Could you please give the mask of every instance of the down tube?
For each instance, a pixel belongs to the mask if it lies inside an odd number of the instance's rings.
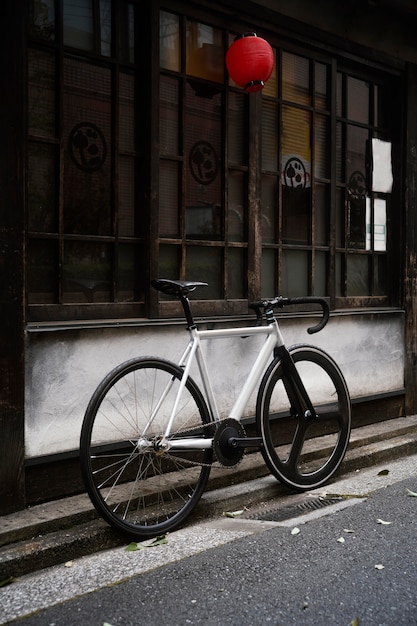
[[[264,343],[254,364],[245,382],[243,387],[230,412],[229,417],[240,421],[240,420],[252,394],[258,385],[266,366],[270,360],[273,353],[273,350],[277,344],[277,336],[276,332],[271,332]]]

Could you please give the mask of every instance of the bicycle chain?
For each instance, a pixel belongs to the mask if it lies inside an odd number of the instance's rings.
[[[232,469],[236,467],[242,462],[243,454],[241,459],[231,466],[224,465],[218,461],[215,461],[211,463],[207,463],[196,461],[190,461],[189,459],[185,459],[176,455],[170,455],[175,459],[187,464],[194,466],[209,467],[213,469]],[[184,433],[188,434],[194,430],[201,430],[201,428],[215,428],[216,431],[224,421],[225,423],[231,418],[227,417],[212,422],[204,423],[195,427],[195,429],[188,429],[180,430],[175,433],[175,436],[179,436]],[[164,452],[165,455],[170,456],[169,450],[166,452]],[[214,437],[214,432],[213,434],[212,440]]]

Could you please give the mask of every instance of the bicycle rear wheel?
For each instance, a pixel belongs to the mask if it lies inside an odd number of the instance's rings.
[[[348,390],[342,374],[339,368],[327,353],[316,347],[307,345],[297,345],[289,349],[293,360],[316,413],[314,418],[296,412],[295,407],[294,396],[297,392],[284,371],[283,365],[280,359],[275,359],[266,372],[259,388],[256,417],[258,433],[263,439],[264,444],[262,450],[265,461],[274,476],[290,488],[301,491],[319,487],[329,480],[341,464],[348,445],[351,427],[351,408]]]
[[[98,513],[114,528],[137,540],[159,535],[172,530],[182,523],[198,503],[208,480],[212,458],[212,429],[208,410],[202,394],[192,379],[188,378],[175,412],[169,441],[181,437],[184,443],[179,450],[161,450],[159,445],[176,401],[183,372],[177,365],[160,359],[140,358],[121,364],[106,376],[93,394],[85,414],[80,441],[81,468],[87,491]],[[207,438],[207,449],[187,449],[188,437]]]

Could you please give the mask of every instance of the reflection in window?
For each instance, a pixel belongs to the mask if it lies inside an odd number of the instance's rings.
[[[31,16],[30,31],[32,35],[47,40],[55,40],[55,0],[31,0]]]
[[[180,71],[180,49],[179,26],[179,17],[161,10],[160,17],[160,63],[161,67],[174,71]]]
[[[186,199],[186,235],[191,238],[219,239],[222,233],[223,225],[220,158],[222,153],[221,141],[222,137],[221,108],[221,95],[217,94],[210,98],[198,95],[194,90],[192,84],[188,83],[186,93],[185,147],[187,158]]]
[[[95,51],[106,56],[111,56],[111,0],[99,0],[98,9],[98,14],[95,16],[95,9],[97,5],[91,0],[63,0],[63,28],[64,45],[87,51]],[[97,38],[100,43],[100,47],[97,51],[95,44]]]
[[[93,11],[92,0],[63,0],[64,43],[66,45],[88,51],[94,51],[94,46]]]
[[[223,82],[224,72],[224,53],[221,30],[211,26],[197,22],[187,21],[186,34],[186,72],[190,75],[216,82]]]

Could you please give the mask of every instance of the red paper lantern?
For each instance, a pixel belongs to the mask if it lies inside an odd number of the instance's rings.
[[[235,83],[244,88],[246,92],[255,92],[261,90],[272,74],[274,63],[274,57],[272,49],[269,43],[265,40],[257,36],[256,33],[247,33],[236,39],[226,53],[226,65],[230,76]]]

